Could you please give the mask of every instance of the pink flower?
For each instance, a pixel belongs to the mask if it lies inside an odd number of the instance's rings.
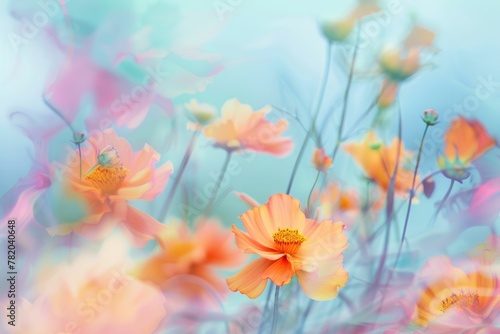
[[[93,149],[87,150],[82,150],[82,168],[85,175],[80,179],[79,167],[71,168],[65,176],[68,191],[83,198],[89,213],[84,220],[76,224],[62,224],[48,231],[53,234],[66,234],[73,232],[91,238],[101,238],[107,235],[116,225],[120,225],[125,233],[129,235],[136,246],[142,246],[149,240],[153,239],[162,229],[163,225],[147,214],[130,206],[127,201],[136,199],[153,200],[165,187],[169,177],[173,170],[172,164],[168,162],[157,168],[154,167],[160,158],[159,154],[146,144],[140,152],[133,152],[131,146],[124,138],[118,137],[112,128],[102,133],[98,133],[87,140]],[[78,155],[76,153],[72,166],[79,166]]]
[[[293,149],[293,143],[291,139],[287,138],[280,138],[281,134],[288,128],[288,122],[282,118],[275,125],[264,118],[271,109],[268,105],[257,111],[253,111],[251,106],[241,103],[236,99],[231,99],[224,104],[221,111],[221,117],[204,128],[205,137],[215,140],[215,145],[229,151],[249,150],[259,152],[280,156],[288,154]]]
[[[13,333],[155,333],[167,314],[165,307],[166,300],[160,290],[153,286],[135,279],[127,274],[124,269],[126,264],[113,247],[102,248],[99,254],[83,254],[70,264],[63,264],[44,268],[45,272],[38,272],[34,301],[18,298],[18,314],[30,315],[18,317]]]

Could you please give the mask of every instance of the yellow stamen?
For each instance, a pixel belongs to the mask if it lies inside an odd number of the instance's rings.
[[[285,228],[284,229],[278,228],[278,231],[272,234],[272,236],[279,250],[283,252],[288,254],[292,254],[297,251],[300,246],[306,239],[303,235],[299,233],[297,229],[293,229]]]
[[[111,195],[115,194],[122,184],[127,174],[127,169],[121,166],[117,167],[106,168],[99,165],[84,177],[85,179],[91,182],[93,186],[101,190],[103,195]]]
[[[440,309],[442,312],[446,312],[451,308],[466,309],[476,307],[479,299],[477,292],[463,291],[458,292],[460,293],[453,293],[448,297],[441,301],[441,305]]]

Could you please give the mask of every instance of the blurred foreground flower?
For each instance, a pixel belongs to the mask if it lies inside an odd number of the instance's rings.
[[[396,174],[395,187],[396,194],[403,196],[408,195],[412,187],[412,182],[414,171],[408,166],[408,162],[413,156],[411,153],[405,150],[403,145],[398,138],[395,138],[389,146],[380,142],[375,133],[372,131],[367,134],[362,142],[356,143],[349,143],[344,146],[345,151],[351,155],[364,170],[368,177],[376,183],[382,190],[387,191],[389,186],[392,175],[396,166],[396,162],[399,160],[398,170]],[[401,151],[398,157],[398,149],[401,145]],[[417,177],[416,183],[418,184],[419,178]]]
[[[198,226],[194,233],[190,231],[185,222],[169,222],[163,233],[157,236],[161,251],[138,266],[135,271],[135,276],[144,281],[151,281],[164,290],[170,286],[170,279],[180,275],[190,275],[200,278],[221,294],[227,291],[224,281],[215,274],[215,269],[220,268],[229,269],[239,265],[244,261],[244,257],[232,243],[231,232],[223,229],[216,220],[205,220],[196,226]],[[175,285],[176,289],[181,289],[184,296],[200,296],[200,286],[196,286],[193,282],[186,281]]]
[[[490,136],[482,124],[476,120],[467,120],[461,116],[453,121],[445,135],[445,148],[444,155],[438,158],[438,167],[442,170],[444,175],[449,178],[457,181],[461,181],[469,177],[470,173],[467,170],[471,163],[497,144],[495,139]]]
[[[106,254],[93,255],[85,254],[81,255],[70,265],[63,264],[53,268],[47,268],[45,275],[38,275],[39,284],[36,298],[32,303],[25,299],[20,300],[19,313],[30,316],[20,318],[13,333],[154,333],[167,314],[165,307],[165,299],[160,290],[153,286],[135,279],[125,273],[124,268],[123,257],[117,257],[114,249],[108,249]],[[112,261],[103,260],[104,255],[113,258],[111,254],[115,255]]]
[[[498,323],[500,312],[500,291],[498,267],[488,266],[476,266],[471,270],[466,271],[452,265],[449,258],[443,256],[429,259],[424,267],[416,278],[418,285],[417,289],[410,289],[410,294],[406,301],[416,298],[408,307],[409,314],[414,323],[421,327],[421,331],[427,333],[477,333],[481,330],[492,329],[491,324]]]
[[[72,232],[91,238],[102,238],[109,234],[118,223],[126,234],[128,234],[136,246],[142,246],[160,232],[164,226],[147,214],[130,206],[126,201],[135,199],[151,200],[163,191],[173,168],[171,163],[167,162],[158,168],[154,167],[160,158],[159,154],[146,144],[140,152],[133,152],[131,146],[124,138],[118,137],[112,128],[97,134],[87,139],[93,149],[87,150],[82,150],[82,164],[83,170],[88,172],[81,180],[78,168],[68,170],[66,182],[68,190],[82,196],[89,212],[85,219],[75,224],[63,224],[49,229],[50,234],[67,234]],[[71,165],[78,166],[78,161]]]
[[[232,291],[239,291],[251,298],[256,298],[262,293],[269,278],[276,285],[281,286],[290,282],[293,276],[297,275],[301,288],[308,297],[317,300],[327,300],[336,297],[339,288],[344,286],[348,278],[348,274],[343,268],[343,257],[342,253],[348,246],[347,238],[342,232],[345,225],[327,220],[320,222],[311,219],[307,219],[301,210],[299,201],[288,195],[277,194],[270,197],[268,203],[250,210],[240,216],[248,233],[239,230],[233,225],[232,229],[235,234],[238,247],[244,252],[257,254],[262,257],[253,261],[240,272],[226,280],[229,287]]]
[[[274,124],[264,118],[271,108],[267,106],[257,111],[253,111],[249,105],[242,104],[236,99],[231,99],[222,106],[221,113],[221,117],[209,125],[205,127],[204,132],[206,137],[214,140],[216,146],[220,147],[230,152],[235,151],[248,150],[280,156],[288,154],[293,149],[293,143],[291,139],[287,138],[280,138],[281,134],[288,128],[288,122],[283,119]]]

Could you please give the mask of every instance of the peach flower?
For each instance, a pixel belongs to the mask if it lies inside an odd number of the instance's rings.
[[[275,125],[264,118],[271,109],[268,105],[257,111],[253,111],[249,105],[243,104],[236,99],[231,99],[224,104],[221,111],[221,117],[204,128],[205,137],[215,140],[215,145],[229,151],[252,150],[250,151],[261,152],[281,156],[288,154],[293,149],[293,143],[291,139],[287,138],[280,138],[281,134],[287,129],[288,122],[282,118]]]
[[[222,228],[217,221],[213,220],[204,220],[202,224],[197,224],[197,231],[191,232],[183,221],[170,222],[164,232],[157,237],[161,249],[159,253],[144,261],[135,271],[138,278],[145,281],[149,281],[154,283],[164,290],[170,286],[169,279],[181,275],[191,275],[202,279],[218,292],[223,293],[227,291],[225,283],[215,273],[215,269],[229,269],[239,265],[244,261],[244,257],[231,242],[231,232]],[[181,286],[187,296],[195,294],[200,291],[200,286],[195,286],[189,282]]]
[[[72,168],[64,175],[68,192],[81,196],[86,204],[88,214],[84,220],[75,224],[63,224],[48,230],[52,234],[67,234],[72,232],[91,238],[103,238],[119,224],[125,233],[129,235],[136,246],[142,246],[162,230],[163,225],[147,214],[130,206],[126,201],[139,199],[152,200],[165,188],[169,176],[173,169],[172,164],[168,161],[158,168],[154,168],[160,158],[159,154],[150,146],[146,144],[140,152],[133,152],[131,146],[124,138],[118,137],[114,130],[109,129],[101,133],[98,133],[88,139],[91,149],[82,150],[82,168],[84,175],[80,178],[79,167]],[[72,166],[79,166],[79,157],[76,153]]]
[[[318,171],[322,172],[326,172],[326,170],[332,166],[332,158],[328,157],[325,153],[325,152],[324,148],[316,148],[314,151],[312,161],[314,166]]]
[[[350,218],[346,220],[351,220],[359,214],[361,210],[359,194],[355,191],[342,189],[338,183],[332,182],[326,188],[326,189],[319,194],[319,212],[321,218],[327,218],[336,220],[336,218]],[[314,197],[318,197],[317,193]]]
[[[469,175],[467,169],[471,163],[493,147],[497,145],[496,140],[490,136],[484,126],[476,120],[468,120],[463,117],[457,117],[451,124],[445,135],[445,147],[444,156],[439,157],[438,162],[438,166],[442,169],[445,176],[452,179],[460,181],[466,179]]]
[[[489,329],[498,319],[500,312],[500,285],[498,268],[487,266],[475,266],[470,270],[465,270],[452,265],[450,259],[444,256],[438,256],[430,259],[416,278],[418,288],[410,290],[410,296],[417,297],[414,302],[407,303],[412,297],[407,298],[406,307],[414,324],[420,328],[419,332],[434,333],[476,333],[480,331]]]
[[[396,193],[402,196],[408,194],[411,189],[414,170],[408,166],[413,156],[411,153],[405,150],[403,145],[398,138],[394,139],[391,144],[387,146],[380,142],[375,133],[371,131],[366,136],[362,142],[358,143],[349,143],[344,146],[345,151],[354,157],[357,162],[364,170],[368,177],[374,181],[382,190],[387,191],[390,183],[391,178],[398,160],[398,148],[401,144],[401,151],[399,157],[399,163],[396,177],[395,186]],[[417,175],[416,184],[420,183]]]
[[[288,195],[276,194],[271,196],[266,204],[249,210],[240,217],[248,233],[242,231],[233,226],[232,230],[235,234],[238,247],[242,252],[259,254],[260,258],[253,261],[237,274],[225,280],[232,291],[237,291],[251,298],[256,298],[262,293],[269,278],[276,285],[281,286],[290,282],[293,276],[297,275],[300,286],[307,296],[316,300],[326,300],[334,298],[338,293],[339,287],[343,287],[348,279],[348,273],[343,268],[343,252],[348,246],[347,237],[343,234],[344,224],[327,220],[320,222],[311,219],[307,219],[301,210],[299,201]]]
[[[159,289],[135,279],[124,271],[125,267],[121,256],[117,260],[115,249],[108,249],[107,256],[114,255],[115,259],[111,261],[103,260],[104,254],[82,254],[70,264],[64,264],[45,268],[46,273],[37,275],[38,282],[37,295],[32,303],[25,299],[18,300],[19,306],[18,314],[29,315],[19,317],[14,333],[155,333],[167,314],[165,307],[165,298]]]

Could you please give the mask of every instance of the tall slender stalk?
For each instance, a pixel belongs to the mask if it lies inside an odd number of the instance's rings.
[[[343,104],[341,113],[341,117],[338,131],[337,138],[334,149],[332,153],[332,161],[334,160],[339,148],[342,141],[342,134],[345,122],[345,118],[347,109],[349,95],[353,77],[356,58],[357,57],[359,37],[360,30],[358,30],[355,47],[353,53],[349,71],[348,79],[343,99]]]
[[[275,295],[274,306],[272,323],[271,334],[275,334],[276,332],[277,322],[278,318],[279,300],[279,296],[280,286],[277,285],[275,291]]]
[[[454,179],[451,179],[451,181],[448,189],[438,207],[434,215],[432,220],[432,224],[434,224],[438,216],[449,196],[450,195],[454,185],[455,181]]]
[[[232,152],[231,151],[227,151],[226,159],[225,160],[221,169],[221,171],[218,178],[216,182],[215,188],[212,193],[210,197],[207,205],[203,213],[203,216],[208,216],[213,208],[214,203],[218,192],[222,181],[225,176],[230,161],[232,156]]]
[[[390,236],[390,231],[391,223],[393,218],[394,208],[395,188],[398,170],[401,151],[402,125],[402,120],[401,109],[399,105],[398,110],[398,138],[401,138],[398,142],[396,162],[390,181],[388,188],[386,200],[387,201],[386,208],[386,222],[385,220],[386,231],[384,241],[384,246],[383,251],[379,265],[377,269],[375,277],[373,286],[376,287],[379,285],[381,277],[382,272],[385,266]]]
[[[321,172],[322,171],[318,171],[314,182],[310,190],[307,200],[307,211],[309,212],[311,204],[311,200],[312,194],[320,176]]]
[[[318,100],[310,127],[309,131],[306,134],[300,149],[291,174],[287,188],[286,193],[290,195],[291,188],[293,184],[297,171],[306,149],[309,140],[309,136],[314,133],[316,125],[316,121],[324,98],[326,87],[330,70],[331,57],[331,53],[332,45],[328,44],[326,52],[325,67],[319,94]]]
[[[258,331],[258,334],[261,334],[262,332],[265,321],[265,316],[267,313],[271,296],[272,290],[272,286],[270,286],[268,290],[268,291],[264,308],[261,319]]]
[[[303,331],[305,324],[305,323],[310,312],[314,303],[314,299],[310,299],[299,325],[298,330],[297,328],[296,334],[301,334]]]
[[[180,183],[180,181],[184,173],[191,156],[197,138],[200,131],[195,131],[192,136],[190,140],[180,165],[178,174],[175,179],[173,186],[169,194],[165,204],[159,216],[160,218],[160,222],[164,221],[171,205],[177,189]]]
[[[429,124],[426,124],[425,129],[422,136],[418,153],[417,158],[416,164],[413,176],[408,205],[404,225],[401,239],[396,259],[394,266],[396,266],[400,256],[405,237],[409,220],[412,204],[416,189],[415,188],[416,179],[420,162],[425,139],[427,133],[429,128]]]

